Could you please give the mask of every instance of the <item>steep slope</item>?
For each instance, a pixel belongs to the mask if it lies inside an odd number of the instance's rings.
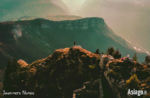
[[[22,59],[29,63],[33,62],[35,60],[49,55],[47,54],[52,54],[52,52],[56,49],[60,48],[68,47],[72,46],[74,41],[76,41],[78,45],[81,45],[81,47],[85,48],[93,52],[98,48],[99,48],[101,52],[106,52],[107,48],[113,46],[116,50],[118,47],[120,51],[123,56],[130,54],[132,57],[135,52],[137,52],[138,59],[140,62],[144,61],[144,57],[148,54],[142,53],[146,51],[142,50],[135,50],[133,45],[132,47],[130,43],[129,43],[118,36],[108,27],[102,18],[98,18],[95,17],[91,18],[86,18],[77,20],[55,21],[51,21],[43,19],[39,19],[24,21],[12,22],[0,23],[0,43],[1,41],[0,48],[0,52],[1,64],[0,68],[4,68],[5,67],[7,62],[6,61],[7,57],[11,58],[15,57],[18,59]]]
[[[18,0],[1,0],[0,5],[0,13],[1,11],[0,17],[0,21],[6,21],[12,18],[18,18],[24,16],[31,16],[40,17],[44,17],[48,15],[67,15],[68,13],[67,9],[68,9],[63,2],[60,1],[62,0],[57,0],[57,2],[53,2],[53,0],[25,0],[26,1]],[[7,5],[9,6],[6,6]]]
[[[150,32],[149,26],[150,22],[149,15],[150,17],[150,1],[148,0],[109,0],[87,0],[80,10],[78,11],[77,15],[80,15],[86,17],[103,17],[110,28],[112,28],[115,33],[121,36],[123,36],[129,40],[145,48],[149,51],[150,51],[150,47],[146,44],[150,43],[148,42],[150,34],[149,32]],[[138,39],[142,39],[143,40],[138,40]]]

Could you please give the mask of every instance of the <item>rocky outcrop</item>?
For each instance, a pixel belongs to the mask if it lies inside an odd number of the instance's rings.
[[[85,98],[104,98],[102,97],[103,95],[102,94],[104,93],[100,93],[102,89],[98,88],[102,85],[100,84],[101,80],[100,79],[96,79],[98,80],[95,80],[92,82],[89,81],[84,83],[83,86],[83,88],[77,89],[73,91],[73,97],[71,98],[82,98],[80,97]]]
[[[29,65],[24,61],[25,60],[20,59],[16,62],[22,67],[25,67]]]

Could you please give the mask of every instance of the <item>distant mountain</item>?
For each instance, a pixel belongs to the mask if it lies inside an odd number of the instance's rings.
[[[67,9],[68,9],[66,5],[60,0],[57,0],[57,2],[54,2],[54,0],[26,0],[22,1],[24,0],[1,0],[0,5],[0,21],[6,21],[13,18],[18,18],[24,16],[29,16],[40,17],[44,17],[48,15],[68,15],[68,13],[69,13]]]
[[[113,46],[116,50],[118,47],[123,57],[124,56],[130,53],[131,57],[132,57],[135,52],[137,52],[137,54],[139,62],[140,62],[144,61],[146,54],[145,50],[141,49],[142,50],[135,49],[134,46],[122,38],[118,36],[110,29],[102,18],[92,17],[94,18],[86,18],[75,20],[57,21],[53,21],[42,19],[28,20],[24,21],[10,22],[6,22],[0,23],[0,60],[1,64],[0,68],[4,69],[5,66],[6,68],[7,59],[8,57],[13,59],[15,56],[18,60],[19,59],[25,60],[28,64],[38,59],[43,58],[53,53],[54,50],[60,48],[68,47],[72,46],[74,41],[76,41],[77,45],[81,45],[81,47],[82,47],[93,52],[95,52],[97,48],[99,48],[101,52],[105,53],[108,48],[109,47]]]
[[[110,28],[117,34],[121,36],[123,36],[129,40],[145,48],[149,51],[150,51],[150,47],[148,46],[149,42],[150,30],[149,26],[150,24],[150,17],[149,19],[150,13],[150,0],[87,0],[82,7],[78,12],[77,15],[80,15],[86,17],[103,17]],[[142,40],[139,40],[140,39]]]
[[[45,17],[43,17],[43,19],[52,20],[53,21],[57,21],[70,20],[75,20],[80,19],[83,17],[71,15],[56,15],[50,16],[52,15],[48,15]],[[11,19],[7,21],[18,21],[31,20],[39,18],[38,17],[24,16],[22,17],[21,17],[17,19]]]

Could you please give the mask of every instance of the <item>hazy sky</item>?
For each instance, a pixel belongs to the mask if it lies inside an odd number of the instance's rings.
[[[73,14],[81,7],[86,0],[62,0],[68,7],[72,13]]]

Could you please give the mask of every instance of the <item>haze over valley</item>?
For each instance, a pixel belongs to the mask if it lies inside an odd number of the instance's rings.
[[[149,16],[150,9],[149,4],[150,6],[150,1],[148,0],[125,0],[127,1],[121,0],[76,0],[72,1],[68,0],[28,0],[24,1],[18,0],[1,0],[0,5],[0,10],[1,12],[0,17],[0,21],[19,20],[19,18],[23,19],[26,15],[26,17],[30,17],[30,19],[40,18],[44,18],[48,16],[65,15],[72,15],[82,17],[82,18],[87,17],[100,17],[104,19],[107,24],[117,35],[121,36],[126,39],[135,44],[139,45],[147,51],[150,51],[150,47],[148,46],[149,42],[150,31],[149,26],[150,21]],[[10,5],[8,6],[3,6],[5,5]],[[135,47],[137,46],[132,46]]]

